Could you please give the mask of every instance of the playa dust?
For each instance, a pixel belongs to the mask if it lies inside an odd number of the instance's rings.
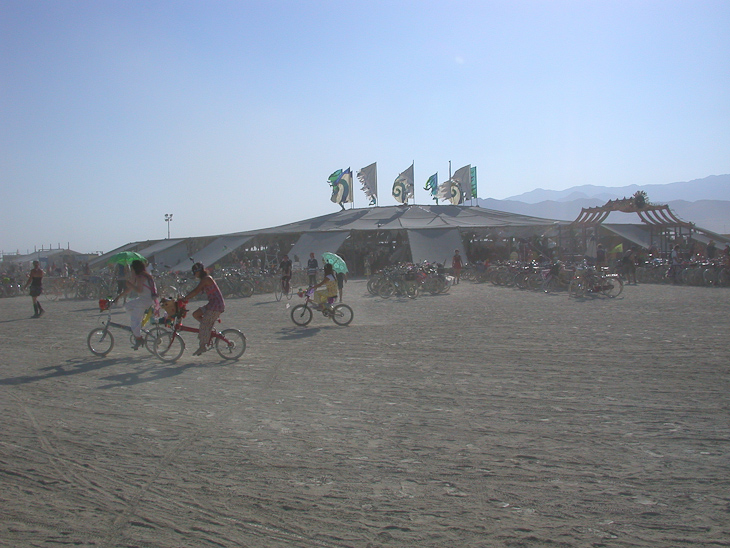
[[[91,301],[45,301],[46,316],[33,320],[30,298],[2,299],[0,403],[2,409],[0,546],[161,547],[527,547],[730,546],[730,403],[728,290],[650,285],[628,286],[619,298],[570,299],[566,294],[545,294],[463,282],[445,295],[385,300],[368,295],[363,280],[346,284],[346,300],[356,312],[352,326],[343,329],[317,314],[308,328],[294,327],[285,304],[268,295],[228,301],[222,326],[244,330],[249,345],[241,361],[227,362],[212,352],[193,358],[196,338],[186,334],[188,349],[176,364],[163,364],[144,350],[131,351],[127,333],[116,331],[116,345],[105,358],[94,357],[86,347],[86,335],[100,320]],[[128,321],[120,309],[114,319]]]

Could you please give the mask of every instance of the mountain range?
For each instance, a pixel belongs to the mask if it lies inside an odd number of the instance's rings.
[[[631,185],[619,187],[584,185],[573,187],[560,191],[538,189],[502,200],[492,199],[478,199],[478,206],[490,209],[557,220],[575,220],[583,208],[601,206],[609,200],[629,197],[639,190],[646,192],[649,202],[668,206],[680,219],[694,223],[697,227],[721,234],[730,234],[730,174],[711,176],[686,182],[646,185]],[[616,223],[640,223],[640,219],[634,214],[612,213],[605,222]]]

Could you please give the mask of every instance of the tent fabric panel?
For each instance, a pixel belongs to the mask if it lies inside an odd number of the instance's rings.
[[[644,248],[650,248],[652,243],[651,238],[651,233],[641,226],[633,225],[609,224],[601,224],[602,227],[627,240]]]
[[[236,250],[254,237],[252,236],[223,236],[218,238],[196,253],[192,257],[195,262],[202,262],[205,266],[213,265],[217,261]]]
[[[322,253],[327,251],[337,253],[341,245],[349,235],[350,230],[338,232],[309,232],[303,233],[288,254],[289,258],[293,261],[295,256],[299,259],[301,266],[305,268],[311,252],[315,252],[315,256],[319,263],[320,268],[323,266],[322,261]]]
[[[107,260],[112,256],[117,253],[125,251],[132,251],[140,242],[132,242],[117,248],[107,253],[101,255],[93,260],[89,261],[89,268],[95,268],[98,266],[106,265]]]
[[[178,244],[184,240],[179,239],[161,240],[136,251],[149,260],[152,257],[156,254]]]
[[[173,269],[188,269],[191,265],[188,256],[188,247],[186,241],[180,240],[177,244],[166,248],[151,255],[146,256],[148,260],[154,264],[155,268],[168,270]]]
[[[419,263],[425,261],[441,263],[445,265],[450,265],[455,249],[459,249],[461,255],[464,261],[466,261],[466,254],[464,249],[460,232],[457,228],[447,228],[445,229],[417,229],[407,230],[408,238],[411,250],[412,259],[414,263]]]

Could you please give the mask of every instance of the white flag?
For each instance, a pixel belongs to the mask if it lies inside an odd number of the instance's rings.
[[[460,190],[463,194],[463,200],[468,200],[472,199],[471,174],[471,165],[466,165],[455,172],[453,176],[454,181],[458,184]]]
[[[409,198],[414,198],[414,166],[413,164],[399,175],[394,182],[392,192],[393,197],[400,203],[407,203]]]
[[[362,189],[370,200],[369,205],[375,205],[377,202],[377,171],[376,162],[363,168],[357,172],[357,177],[362,185]]]

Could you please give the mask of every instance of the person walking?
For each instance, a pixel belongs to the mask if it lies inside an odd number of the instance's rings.
[[[452,267],[454,274],[455,280],[454,284],[459,284],[461,272],[463,264],[462,265],[462,260],[459,249],[456,249],[453,257],[452,258]]]
[[[32,318],[38,318],[46,312],[38,301],[38,297],[42,294],[42,280],[45,272],[40,268],[40,264],[37,260],[32,263],[33,267],[29,274],[24,288],[30,287],[29,293],[32,299],[34,311]]]
[[[310,252],[310,257],[307,264],[307,270],[309,287],[312,287],[317,284],[318,261],[317,260],[314,252]]]

